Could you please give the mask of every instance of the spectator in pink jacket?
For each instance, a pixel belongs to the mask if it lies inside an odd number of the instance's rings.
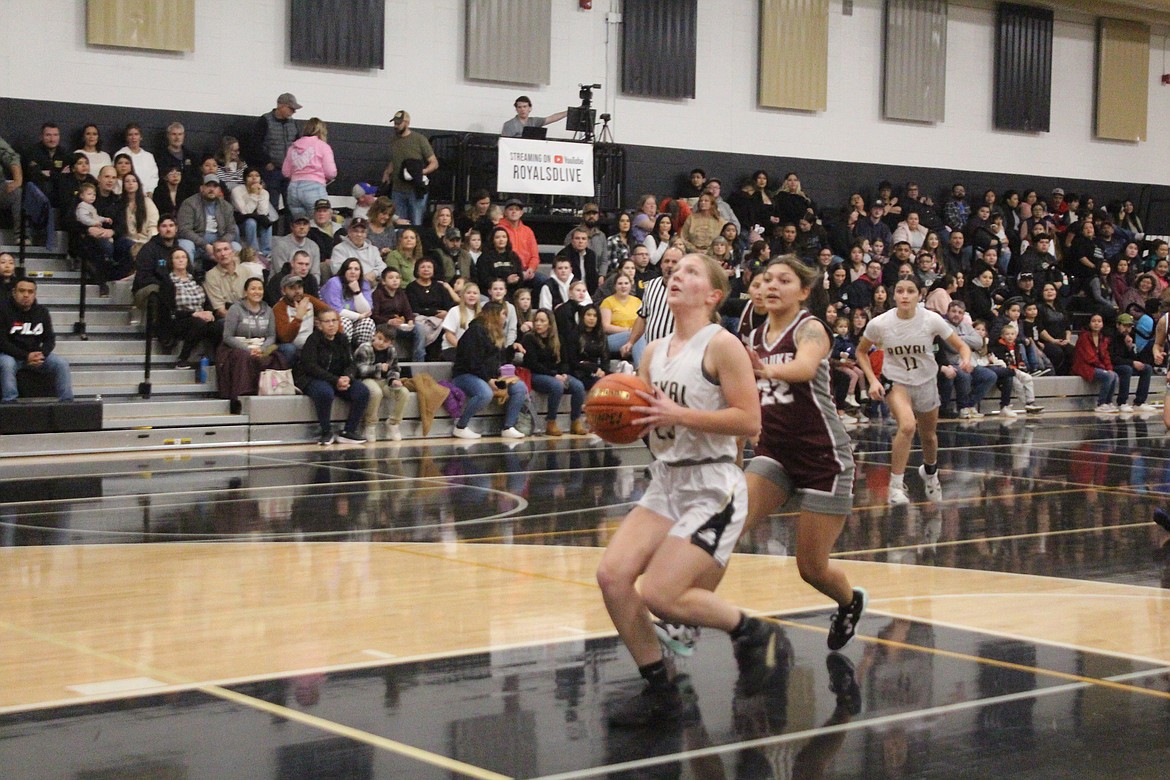
[[[333,152],[327,141],[328,130],[326,124],[314,116],[305,124],[302,136],[289,146],[282,167],[282,173],[289,180],[287,204],[293,218],[301,216],[312,216],[315,202],[319,199],[327,198],[326,184],[338,176]]]

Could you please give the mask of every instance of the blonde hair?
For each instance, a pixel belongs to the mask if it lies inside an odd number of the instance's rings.
[[[317,117],[312,117],[305,123],[302,133],[303,136],[316,136],[323,142],[327,142],[328,130],[326,123]]]
[[[478,309],[470,309],[464,304],[464,299],[469,290],[474,290],[480,294],[479,285],[470,282],[464,284],[458,305],[460,316],[460,327],[465,329],[478,312]]]

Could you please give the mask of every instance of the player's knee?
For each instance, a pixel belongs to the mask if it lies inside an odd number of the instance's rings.
[[[826,579],[828,570],[828,561],[801,560],[798,556],[798,571],[803,581],[808,584],[815,586]]]
[[[897,435],[911,438],[915,435],[916,425],[914,421],[908,421],[910,422],[899,423],[897,429]]]
[[[608,560],[603,558],[596,573],[596,580],[603,593],[614,594],[632,589],[636,576],[625,571],[624,567],[618,562]]]

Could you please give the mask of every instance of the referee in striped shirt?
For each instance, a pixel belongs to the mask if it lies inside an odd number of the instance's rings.
[[[623,358],[631,355],[635,368],[640,364],[641,357],[647,344],[671,334],[675,329],[674,317],[667,304],[667,286],[673,270],[684,254],[680,248],[671,246],[663,254],[659,263],[662,276],[648,281],[643,290],[642,305],[630,333],[629,341],[619,349]]]

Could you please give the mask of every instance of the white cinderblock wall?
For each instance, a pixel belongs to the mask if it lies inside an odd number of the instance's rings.
[[[84,3],[79,0],[0,0],[8,44],[0,49],[0,96],[259,115],[272,106],[276,94],[291,90],[306,107],[301,116],[319,115],[329,121],[384,125],[397,108],[407,108],[419,127],[494,132],[511,114],[512,99],[522,92],[532,96],[537,113],[551,113],[577,101],[578,82],[601,82],[597,108],[612,112],[617,141],[637,144],[852,161],[994,171],[1042,173],[1049,176],[1170,184],[1170,88],[1160,85],[1165,29],[1152,30],[1148,141],[1136,144],[1092,140],[1094,20],[1058,11],[1055,28],[1053,130],[1044,134],[1005,133],[992,130],[993,4],[980,0],[950,7],[946,121],[934,126],[880,120],[881,1],[857,0],[852,16],[842,16],[841,0],[833,0],[830,15],[829,104],[825,113],[765,110],[755,107],[756,0],[700,0],[697,99],[672,101],[625,98],[618,94],[619,29],[607,24],[607,10],[620,8],[620,0],[596,0],[593,11],[580,11],[573,0],[553,0],[552,84],[544,87],[474,83],[462,79],[464,0],[387,0],[387,59],[384,71],[360,72],[303,67],[287,64],[286,0],[198,0],[195,54],[177,55],[89,48],[84,43]]]

